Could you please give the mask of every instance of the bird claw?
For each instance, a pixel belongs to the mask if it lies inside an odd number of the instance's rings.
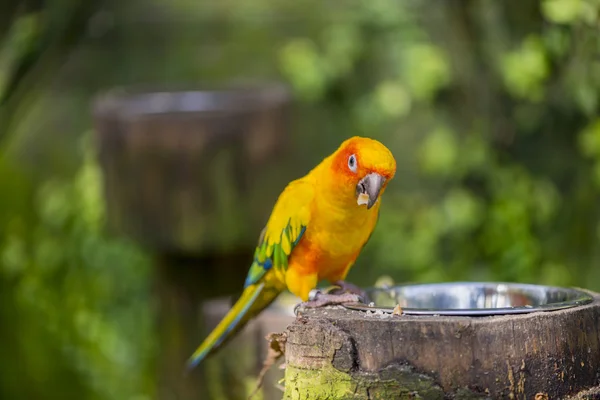
[[[359,287],[349,282],[348,282],[341,280],[339,281],[333,282],[333,284],[339,287],[339,291],[344,292],[352,293],[357,295],[361,297],[365,303],[369,301],[369,297],[367,293]]]
[[[318,308],[330,305],[340,305],[348,303],[357,303],[355,302],[365,303],[370,300],[366,292],[354,284],[341,280],[339,281],[332,282],[334,286],[329,288],[324,291],[315,288],[309,292],[308,301],[296,305],[294,309],[294,314],[297,315],[298,308]]]
[[[311,295],[309,295],[309,301],[297,304],[294,309],[294,312],[297,316],[297,312],[299,308],[317,308],[324,307],[330,305],[339,305],[349,303],[363,302],[363,298],[358,295],[353,293],[331,294],[323,293],[320,291],[315,291],[314,294],[311,290]]]

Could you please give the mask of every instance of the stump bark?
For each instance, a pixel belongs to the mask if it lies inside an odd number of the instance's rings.
[[[287,330],[285,388],[285,399],[445,399],[499,398],[520,399],[562,399],[579,394],[580,398],[597,398],[600,375],[600,295],[594,294],[594,301],[588,305],[557,311],[508,316],[478,317],[393,316],[334,308],[302,311]]]

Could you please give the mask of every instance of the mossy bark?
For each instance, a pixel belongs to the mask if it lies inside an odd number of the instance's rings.
[[[497,398],[524,399],[565,398],[598,385],[600,366],[600,297],[596,294],[592,304],[560,311],[522,315],[471,318],[461,317],[417,317],[401,316],[387,317],[342,309],[319,309],[304,311],[287,330],[285,389],[285,399],[387,399],[391,398],[462,399]]]
[[[414,399],[415,392],[427,399],[444,399],[444,391],[436,384],[432,378],[416,373],[410,367],[402,367],[388,370],[388,376],[374,375],[360,375],[342,372],[330,366],[317,370],[304,369],[287,365],[286,370],[286,386],[285,399],[295,400],[324,399]]]

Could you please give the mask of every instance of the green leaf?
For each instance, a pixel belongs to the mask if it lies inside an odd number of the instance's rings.
[[[404,71],[404,80],[410,89],[411,93],[419,100],[430,101],[437,92],[451,81],[450,67],[445,55],[441,49],[431,44],[416,44],[405,48],[404,53],[405,64]]]
[[[524,40],[520,48],[507,54],[503,57],[501,66],[504,82],[507,88],[515,97],[526,99],[533,101],[540,101],[543,97],[544,89],[543,85],[550,73],[550,67],[546,56],[546,52],[540,37],[533,35]]]
[[[448,128],[440,127],[435,130],[430,134],[426,138],[420,149],[420,161],[422,169],[427,173],[440,175],[444,176],[452,174],[456,169],[456,164],[458,153],[458,145],[453,133]]]
[[[544,0],[541,4],[541,8],[545,17],[552,22],[560,24],[567,24],[575,22],[581,14],[582,6],[582,0]]]
[[[583,154],[589,157],[600,157],[600,117],[595,120],[587,125],[579,135],[579,146]]]
[[[283,74],[288,78],[300,97],[306,100],[315,100],[319,98],[325,89],[327,79],[320,55],[314,42],[308,39],[294,39],[285,45],[280,53],[280,64]]]
[[[409,93],[399,82],[391,81],[384,81],[378,85],[375,91],[375,97],[378,105],[385,114],[391,117],[399,117],[407,115],[410,111],[411,105],[411,98]]]

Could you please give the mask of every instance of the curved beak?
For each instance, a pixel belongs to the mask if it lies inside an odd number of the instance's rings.
[[[365,204],[369,210],[376,202],[379,196],[380,191],[386,179],[380,175],[376,173],[370,173],[363,178],[356,186],[357,203],[359,206]]]

